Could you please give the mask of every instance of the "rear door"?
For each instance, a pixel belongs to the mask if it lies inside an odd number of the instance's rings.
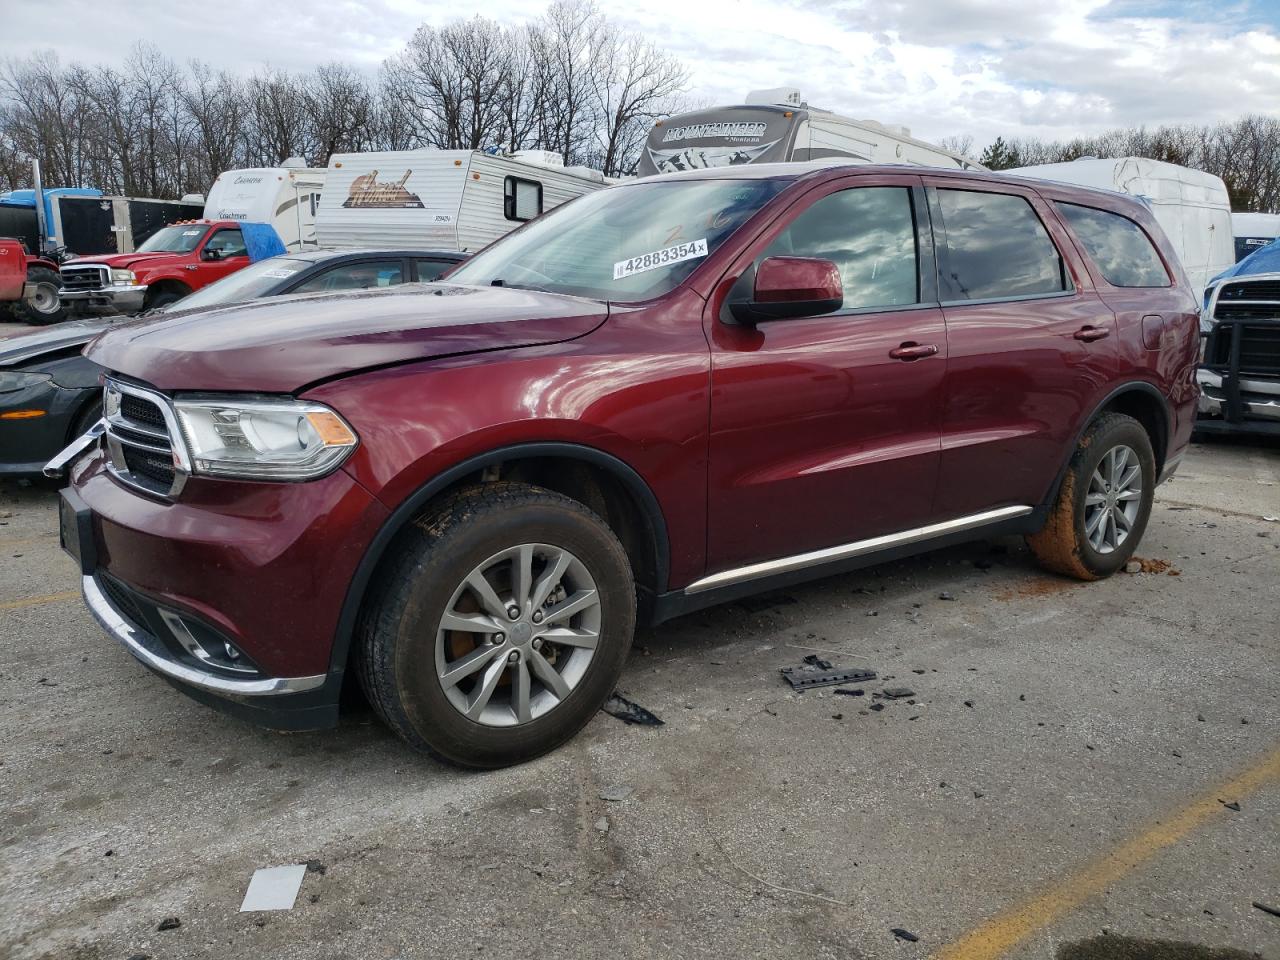
[[[938,256],[938,283],[947,330],[948,360],[941,425],[941,456],[936,513],[943,519],[963,517],[1006,506],[1036,506],[1045,498],[1079,426],[1119,369],[1114,315],[1096,294],[1065,229],[1045,202],[1031,188],[939,177],[926,177]]]
[[[764,322],[752,328],[725,323],[725,316],[707,316],[712,355],[708,568],[711,572],[865,539],[919,525],[929,518],[938,470],[940,390],[946,366],[946,333],[936,295],[925,200],[917,176],[885,175],[841,179],[822,185],[800,200],[731,268],[749,282],[755,266],[767,255],[831,258],[840,269],[845,295],[843,308],[828,315]],[[926,348],[915,358],[893,356],[908,344]]]

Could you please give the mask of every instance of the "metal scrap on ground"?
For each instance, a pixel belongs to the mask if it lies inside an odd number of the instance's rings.
[[[629,724],[655,726],[662,726],[664,722],[648,710],[615,693],[611,695],[602,708],[603,711]]]
[[[876,679],[876,671],[861,669],[836,669],[830,662],[813,655],[804,657],[805,666],[780,668],[780,672],[793,690],[800,691],[812,688],[848,683],[858,683]]]

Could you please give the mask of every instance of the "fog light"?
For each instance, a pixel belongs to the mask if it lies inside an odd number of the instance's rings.
[[[190,626],[175,612],[161,608],[157,611],[173,637],[187,653],[203,664],[222,669],[246,673],[258,673],[257,669],[246,662],[240,651],[227,641],[203,642],[196,637]]]

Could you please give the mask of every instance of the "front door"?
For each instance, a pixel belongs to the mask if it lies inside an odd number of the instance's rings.
[[[248,265],[249,259],[245,242],[240,228],[217,228],[207,239],[201,251],[200,275],[203,284],[207,284],[230,274]],[[210,256],[212,251],[216,251],[212,259]]]
[[[822,316],[763,322],[754,327],[731,325],[724,316],[707,316],[712,362],[709,496],[708,574],[915,527],[929,520],[938,470],[940,394],[947,358],[945,327],[936,296],[927,213],[918,177],[893,175],[851,178],[823,185],[795,204],[732,269],[749,282],[755,265],[768,255],[830,258],[839,268],[845,293],[842,309]]]

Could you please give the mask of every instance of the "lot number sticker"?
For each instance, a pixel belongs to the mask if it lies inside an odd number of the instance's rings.
[[[708,254],[707,240],[703,238],[698,240],[673,245],[667,248],[614,263],[612,279],[616,280],[687,260],[704,257]]]

